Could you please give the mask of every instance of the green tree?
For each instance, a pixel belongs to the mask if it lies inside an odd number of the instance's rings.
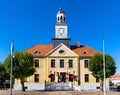
[[[26,78],[34,74],[35,70],[34,65],[33,56],[31,54],[23,52],[15,52],[15,57],[13,59],[13,77],[19,79],[20,79],[20,80],[22,87],[22,91],[25,91],[24,82],[25,82],[25,78]],[[8,73],[9,71],[10,73],[10,67],[11,59],[11,55],[9,55],[4,62],[4,65]]]
[[[0,64],[0,87],[3,87],[7,89],[7,85],[8,87],[7,83],[8,85],[7,80],[9,80],[9,78],[10,78],[8,73],[6,71],[3,65],[4,64]]]
[[[102,91],[103,89],[103,82],[104,78],[103,63],[103,55],[101,54],[97,54],[91,58],[89,62],[89,67],[88,65],[89,70],[93,73],[92,74],[95,78],[99,78],[101,81],[100,86],[102,87],[100,87]],[[116,70],[115,62],[111,56],[109,55],[105,55],[105,61],[106,69],[105,67],[106,73],[106,78],[109,78],[111,75],[115,74]]]

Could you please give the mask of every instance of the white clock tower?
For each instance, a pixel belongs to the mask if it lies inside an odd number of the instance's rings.
[[[60,9],[56,15],[57,21],[57,23],[55,25],[55,38],[52,38],[52,40],[53,48],[54,48],[58,45],[62,43],[66,45],[68,47],[70,47],[70,40],[72,39],[68,38],[67,31],[68,25],[67,27],[66,20],[66,15],[64,11],[63,11],[61,7]]]
[[[66,21],[66,15],[64,11],[63,11],[61,7],[56,16],[57,20],[57,22],[55,26],[55,27],[56,36],[55,34],[56,38],[67,38],[67,25],[65,19]]]

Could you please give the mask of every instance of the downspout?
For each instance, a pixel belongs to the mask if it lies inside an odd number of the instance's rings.
[[[81,75],[80,72],[81,74],[80,69],[80,57],[78,57],[78,85],[82,84],[81,83],[80,76]]]

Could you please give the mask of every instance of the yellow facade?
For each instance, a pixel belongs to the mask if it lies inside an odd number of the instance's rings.
[[[85,67],[85,61],[86,59],[89,63],[90,57],[81,57],[76,54],[63,44],[62,44],[56,49],[51,51],[47,54],[46,55],[45,57],[35,57],[34,60],[39,60],[39,66],[34,68],[36,69],[36,71],[33,75],[27,78],[25,84],[27,85],[31,84],[32,85],[38,84],[42,84],[54,82],[59,82],[60,75],[63,73],[66,75],[64,76],[69,78],[64,80],[66,81],[64,82],[73,82],[77,85],[81,85],[81,89],[83,86],[83,88],[87,86],[93,87],[90,85],[96,85],[94,86],[99,87],[100,83],[100,82],[99,78],[96,82],[96,78],[94,78],[88,68],[89,67]],[[71,81],[69,80],[70,74],[76,75],[77,77],[78,78],[74,81]],[[61,68],[60,65],[60,60],[64,60],[64,67]],[[51,60],[54,60],[55,62],[55,67],[52,67],[51,64]],[[71,67],[69,67],[69,60],[72,60],[73,64],[73,66]],[[50,77],[49,77],[52,73],[54,75],[54,79],[52,82]],[[61,50],[65,50],[65,53],[64,54],[60,54],[59,51]],[[15,84],[20,84],[20,81],[19,80],[15,80]],[[37,77],[37,78],[34,77],[38,76]],[[87,78],[86,76],[87,74]],[[108,81],[107,82],[108,84]]]
[[[61,58],[54,58],[55,57],[51,58],[48,58],[48,64],[49,62],[50,63],[52,59],[54,59],[56,61],[56,65],[55,68],[51,68],[51,64],[49,64],[48,65],[47,73],[48,71],[48,73],[46,77],[48,81],[48,75],[49,77],[50,73],[54,73],[59,72],[57,73],[63,72],[67,73],[66,72],[73,74],[74,73],[77,77],[78,75],[78,68],[77,70],[78,66],[78,64],[77,60],[78,62],[77,58],[70,58],[72,57],[68,58],[63,58],[65,57]],[[68,60],[73,60],[73,67],[71,68],[68,67]],[[64,60],[65,66],[64,64],[64,68],[60,68],[60,64],[58,63],[60,63],[60,59]],[[56,82],[57,82],[57,81],[56,80]]]
[[[80,67],[81,77],[81,83],[84,84],[97,84],[95,83],[99,84],[99,82],[96,82],[96,78],[93,77],[91,73],[87,67],[85,68],[84,64],[84,60],[89,60],[91,58],[81,58],[80,61],[80,65],[81,69]],[[89,76],[89,82],[85,82],[85,74],[88,74]]]

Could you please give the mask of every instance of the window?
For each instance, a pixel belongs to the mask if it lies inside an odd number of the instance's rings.
[[[85,82],[89,82],[89,74],[85,74]]]
[[[60,19],[62,20],[62,15]]]
[[[97,84],[99,82],[99,78],[97,76],[96,81]]]
[[[35,74],[34,77],[34,82],[39,82],[39,74]]]
[[[55,68],[55,60],[51,60],[51,68]]]
[[[83,51],[83,54],[86,55],[88,53],[85,49],[85,51]]]
[[[65,18],[64,16],[64,20],[65,22]]]
[[[72,68],[73,66],[73,60],[69,60],[69,68]]]
[[[64,60],[60,60],[60,67],[63,68],[64,66]]]
[[[35,67],[39,67],[39,60],[37,59],[33,62],[35,63]]]
[[[73,74],[69,74],[69,81],[72,82],[73,82],[73,76],[72,78]]]
[[[37,50],[33,52],[35,53],[33,54],[39,54],[41,53]]]
[[[65,51],[63,50],[59,50],[59,54],[65,54]]]
[[[84,60],[84,67],[87,68],[88,66],[88,60]]]
[[[62,15],[60,18],[62,24]]]

